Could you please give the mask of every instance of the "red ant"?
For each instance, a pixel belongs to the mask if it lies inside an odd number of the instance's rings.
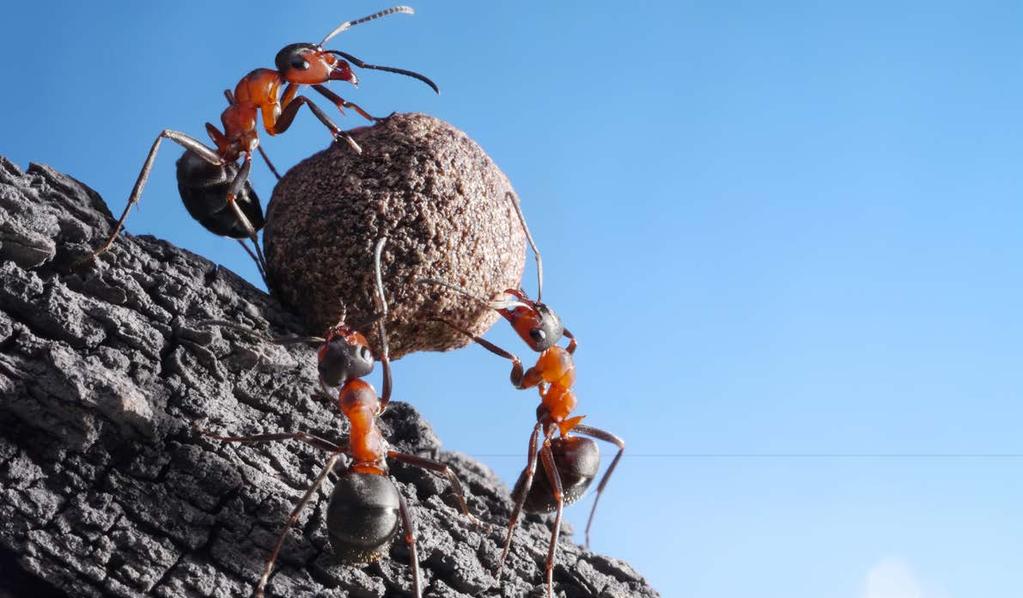
[[[223,132],[207,121],[206,130],[217,149],[212,149],[187,134],[167,129],[163,130],[154,141],[133,188],[125,208],[106,242],[83,261],[91,261],[108,249],[117,237],[132,207],[139,201],[162,141],[168,139],[182,146],[186,150],[176,164],[179,192],[189,214],[211,233],[236,239],[255,262],[265,283],[267,279],[266,261],[258,242],[257,232],[265,223],[262,205],[248,181],[252,152],[258,148],[265,162],[276,177],[281,178],[259,143],[257,117],[261,113],[263,127],[270,136],[287,132],[301,106],[306,105],[337,140],[344,140],[359,154],[361,149],[355,141],[338,127],[314,102],[297,93],[302,85],[308,85],[336,105],[343,115],[345,108],[351,108],[368,120],[375,122],[383,120],[372,116],[359,106],[344,99],[323,85],[332,80],[346,81],[358,86],[358,80],[349,63],[359,67],[401,74],[418,79],[440,93],[435,83],[423,75],[409,70],[368,64],[346,52],[323,49],[327,42],[351,27],[392,14],[414,14],[414,10],[406,6],[396,6],[359,19],[343,22],[317,44],[301,43],[289,44],[279,51],[275,59],[276,69],[259,68],[245,75],[232,91],[224,91],[229,104],[221,116]],[[254,252],[243,241],[247,238],[252,241]]]
[[[475,526],[480,523],[469,511],[459,479],[448,465],[428,459],[391,450],[377,425],[377,418],[386,408],[392,393],[391,371],[384,321],[388,315],[381,270],[381,255],[386,239],[380,239],[374,250],[379,314],[375,316],[381,341],[380,361],[383,369],[383,392],[379,398],[371,385],[362,379],[373,371],[374,359],[366,338],[359,332],[345,324],[343,313],[339,322],[328,330],[325,337],[283,337],[272,340],[278,344],[313,343],[318,344],[318,368],[321,387],[326,392],[337,387],[339,408],[351,423],[348,445],[344,448],[322,438],[302,432],[267,434],[237,437],[202,433],[208,437],[226,442],[257,443],[293,439],[327,451],[330,455],[323,469],[292,511],[268,559],[255,591],[256,597],[262,597],[274,565],[290,529],[343,454],[352,459],[334,485],[326,515],[328,532],[333,549],[341,560],[355,564],[371,562],[379,559],[397,533],[399,518],[404,531],[404,540],[409,547],[414,597],[421,598],[419,566],[412,518],[405,500],[388,476],[388,459],[424,468],[448,478],[463,513]]]
[[[511,192],[507,197],[512,202],[535,258],[538,282],[537,299],[532,301],[521,289],[510,289],[488,301],[454,285],[436,279],[420,279],[421,283],[439,284],[483,303],[499,312],[529,347],[540,354],[535,365],[526,370],[517,356],[444,320],[438,320],[468,336],[494,354],[512,361],[511,382],[517,389],[538,388],[541,402],[537,409],[537,422],[530,436],[527,465],[520,475],[511,494],[515,503],[498,568],[498,578],[509,551],[514,531],[521,511],[529,513],[556,513],[546,564],[547,595],[553,597],[553,569],[564,504],[571,504],[581,497],[599,471],[599,447],[593,440],[571,434],[580,434],[611,443],[618,447],[618,451],[599,483],[585,530],[586,546],[589,546],[590,529],[600,497],[623,454],[626,442],[609,432],[579,424],[584,416],[570,417],[578,402],[571,388],[575,379],[573,355],[578,345],[576,338],[563,324],[555,312],[541,302],[543,278],[542,257],[533,240],[518,202]],[[545,475],[534,482],[537,458],[542,462]],[[563,336],[571,340],[564,349],[557,344]],[[538,448],[540,435],[544,438]]]

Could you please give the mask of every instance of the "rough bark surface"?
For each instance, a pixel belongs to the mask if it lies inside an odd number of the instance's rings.
[[[486,299],[508,288],[517,288],[523,271],[526,239],[507,193],[514,193],[509,180],[478,144],[450,124],[423,114],[395,114],[378,124],[349,131],[364,151],[358,156],[346,144],[336,143],[292,167],[275,187],[267,212],[266,251],[274,291],[311,325],[310,333],[318,334],[337,321],[342,299],[353,322],[367,319],[373,311],[373,247],[379,237],[389,237],[382,266],[392,307],[387,324],[391,356],[397,358],[412,351],[450,349],[467,345],[469,338],[431,319],[439,316],[481,336],[499,316],[481,303],[435,285],[416,284],[417,278],[441,278]],[[376,345],[375,334],[370,330],[369,341]]]
[[[111,217],[101,199],[85,186],[44,166],[32,165],[25,174],[0,156],[0,550],[0,596],[248,596],[289,511],[318,472],[325,455],[303,444],[227,445],[199,436],[193,427],[238,434],[304,430],[341,442],[346,432],[334,409],[315,392],[315,352],[303,346],[275,346],[233,329],[205,326],[204,319],[222,319],[277,333],[300,332],[301,323],[264,294],[209,261],[153,238],[124,236],[91,269],[77,270],[72,264],[108,233]],[[527,519],[520,529],[501,583],[491,574],[511,505],[506,486],[482,464],[443,450],[428,424],[406,403],[394,403],[383,419],[393,445],[406,452],[433,453],[453,467],[464,482],[473,511],[495,528],[474,529],[458,514],[445,480],[417,469],[395,465],[392,476],[414,511],[427,597],[539,595],[549,530],[545,519]],[[361,568],[334,562],[324,530],[324,512],[330,480],[290,534],[270,586],[270,596],[404,596],[411,592],[407,550],[398,540],[388,558]],[[653,596],[657,595],[626,562],[587,552],[565,539],[561,544],[555,575],[557,591],[564,596]],[[407,395],[396,380],[399,398]]]

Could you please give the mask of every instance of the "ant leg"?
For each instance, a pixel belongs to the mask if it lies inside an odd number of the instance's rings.
[[[255,248],[257,266],[261,271],[264,283],[269,287],[269,283],[266,274],[267,269],[265,260],[258,242],[258,233],[236,202],[237,196],[244,186],[249,177],[251,169],[251,153],[246,152],[241,167],[229,185],[226,195],[226,201],[245,230]]]
[[[296,440],[307,444],[316,448],[330,452],[336,452],[340,451],[340,447],[329,441],[320,437],[303,432],[285,433],[276,433],[246,436],[225,436],[199,431],[202,435],[212,439],[219,440],[225,442],[232,442],[252,444],[278,441],[285,440]]]
[[[536,468],[537,456],[537,447],[541,425],[539,421],[534,427],[530,437],[527,464],[523,472],[525,478],[520,495],[516,501],[508,526],[508,531],[495,576],[499,579],[505,561],[509,552],[515,528],[526,498],[531,488]]]
[[[270,134],[275,135],[285,132],[291,125],[298,111],[302,105],[307,105],[321,123],[329,129],[336,140],[344,140],[356,153],[361,154],[363,149],[347,134],[343,131],[314,103],[305,96],[298,95],[285,106],[271,129]]]
[[[432,471],[440,475],[446,476],[450,483],[458,501],[460,509],[473,525],[477,526],[481,525],[481,521],[471,513],[468,507],[460,481],[452,468],[446,464],[433,460],[413,455],[392,451],[388,451],[388,457],[398,461]]]
[[[403,495],[399,491],[398,495],[399,501],[399,509],[402,520],[405,533],[404,539],[409,549],[410,555],[410,566],[412,571],[413,585],[413,594],[415,598],[421,598],[420,575],[413,520],[406,501]]]
[[[237,239],[240,245],[255,263],[262,279],[266,283],[267,281],[267,277],[256,252],[255,252],[247,245],[243,239]]]
[[[564,336],[570,339],[570,344],[566,347],[566,351],[571,355],[576,351],[578,344],[577,338],[567,329],[563,329]]]
[[[545,438],[544,442],[540,450],[540,454],[544,469],[557,504],[557,508],[546,563],[546,576],[547,594],[549,598],[553,598],[553,568],[561,526],[564,504],[563,489],[560,475],[552,451],[549,438]]]
[[[108,239],[88,257],[80,261],[84,262],[91,261],[109,249],[122,229],[127,217],[134,205],[138,203],[145,185],[149,177],[161,142],[165,139],[170,139],[215,166],[222,166],[225,162],[220,155],[197,140],[181,132],[165,129],[157,137],[153,143],[123,211]]]
[[[265,163],[274,175],[278,181],[282,178],[281,176],[269,158],[267,154],[260,144],[257,148]]]
[[[578,425],[573,428],[575,432],[614,444],[618,447],[618,451],[608,469],[602,477],[598,485],[595,496],[594,502],[589,515],[585,532],[585,547],[588,548],[590,541],[590,530],[598,503],[602,493],[608,483],[611,476],[623,455],[625,447],[625,441],[613,434],[593,427],[582,425]]]
[[[456,325],[443,319],[433,318],[433,320],[441,322],[453,329],[458,331],[472,339],[484,348],[498,356],[511,360],[513,364],[510,376],[511,383],[518,389],[523,389],[532,387],[538,385],[542,380],[540,373],[531,367],[528,371],[524,371],[521,360],[515,355],[505,350],[491,342],[481,337],[476,336]]]
[[[299,515],[334,467],[341,454],[340,452],[334,452],[314,482],[307,490],[289,516],[276,544],[267,560],[264,570],[261,576],[255,592],[256,598],[263,598],[265,588],[267,584],[275,562],[286,539],[290,528],[297,522]]]
[[[351,108],[364,118],[372,122],[379,122],[387,119],[372,116],[362,108],[356,104],[344,99],[324,85],[312,85],[313,89],[335,104],[342,113],[345,108]]]

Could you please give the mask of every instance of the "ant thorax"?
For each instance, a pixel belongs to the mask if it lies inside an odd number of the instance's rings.
[[[544,351],[540,356],[534,368],[539,374],[542,381],[538,386],[541,398],[540,417],[559,427],[564,437],[583,417],[569,417],[577,405],[577,398],[571,389],[575,379],[574,363],[568,351],[557,345]]]
[[[380,403],[374,388],[362,379],[353,379],[344,384],[339,394],[339,407],[350,422],[349,453],[353,460],[351,468],[363,473],[387,474],[386,456],[389,447],[375,421],[380,411]]]
[[[560,346],[555,345],[543,351],[540,355],[534,367],[541,375],[542,380],[552,385],[556,385],[567,389],[573,386],[575,378],[574,362],[570,353]]]

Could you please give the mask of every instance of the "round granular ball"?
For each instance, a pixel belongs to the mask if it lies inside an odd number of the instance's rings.
[[[337,143],[294,166],[277,185],[268,208],[264,236],[272,291],[306,320],[312,334],[322,334],[346,310],[346,322],[366,333],[375,349],[379,347],[375,326],[363,326],[375,314],[373,249],[379,237],[388,237],[382,260],[383,279],[390,312],[386,322],[390,351],[393,359],[417,350],[445,350],[467,345],[469,338],[430,318],[441,317],[476,335],[482,335],[499,316],[479,302],[442,287],[416,282],[423,277],[445,280],[483,298],[519,285],[524,265],[525,238],[508,194],[514,192],[506,176],[474,141],[451,125],[424,114],[397,114],[372,126],[348,131],[364,152],[357,154],[346,144]]]

